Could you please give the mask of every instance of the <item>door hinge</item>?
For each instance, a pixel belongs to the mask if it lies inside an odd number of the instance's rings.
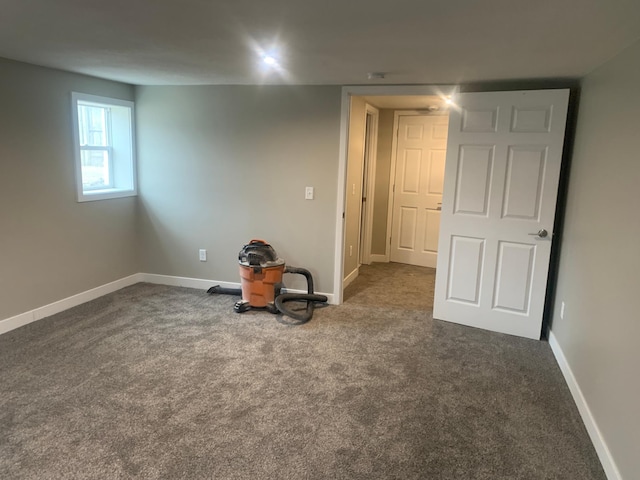
[[[392,193],[395,193],[395,184],[393,184],[392,189]]]

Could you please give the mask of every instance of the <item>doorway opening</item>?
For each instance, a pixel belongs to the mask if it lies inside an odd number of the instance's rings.
[[[342,240],[343,264],[341,269],[343,289],[348,287],[359,275],[363,265],[393,262],[406,265],[435,267],[445,154],[448,114],[445,100],[453,89],[440,89],[437,95],[431,89],[420,95],[382,94],[352,95],[348,98],[350,114],[347,143],[344,236]]]

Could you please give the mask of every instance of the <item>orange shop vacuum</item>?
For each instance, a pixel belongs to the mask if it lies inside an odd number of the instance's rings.
[[[286,266],[285,261],[279,258],[272,246],[263,240],[253,239],[243,247],[238,256],[241,281],[241,289],[225,288],[218,286],[210,287],[208,294],[220,294],[241,295],[242,299],[234,304],[235,313],[242,313],[254,308],[266,310],[271,313],[287,315],[301,323],[305,323],[311,320],[316,302],[327,303],[327,297],[323,295],[318,295],[314,293],[313,279],[311,273],[303,268]],[[285,273],[304,275],[307,281],[307,293],[282,293],[285,288],[283,282],[283,277]],[[306,302],[306,308],[302,310],[295,310],[284,304],[289,302]]]

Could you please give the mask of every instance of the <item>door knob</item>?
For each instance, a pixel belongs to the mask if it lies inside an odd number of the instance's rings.
[[[544,238],[548,236],[548,231],[545,229],[540,229],[538,232],[534,233],[530,233],[527,235],[537,236],[540,238]]]

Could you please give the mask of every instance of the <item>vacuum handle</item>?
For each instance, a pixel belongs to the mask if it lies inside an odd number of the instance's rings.
[[[253,239],[249,242],[250,246],[252,244],[259,244],[268,245],[268,242],[265,241],[261,239]]]

